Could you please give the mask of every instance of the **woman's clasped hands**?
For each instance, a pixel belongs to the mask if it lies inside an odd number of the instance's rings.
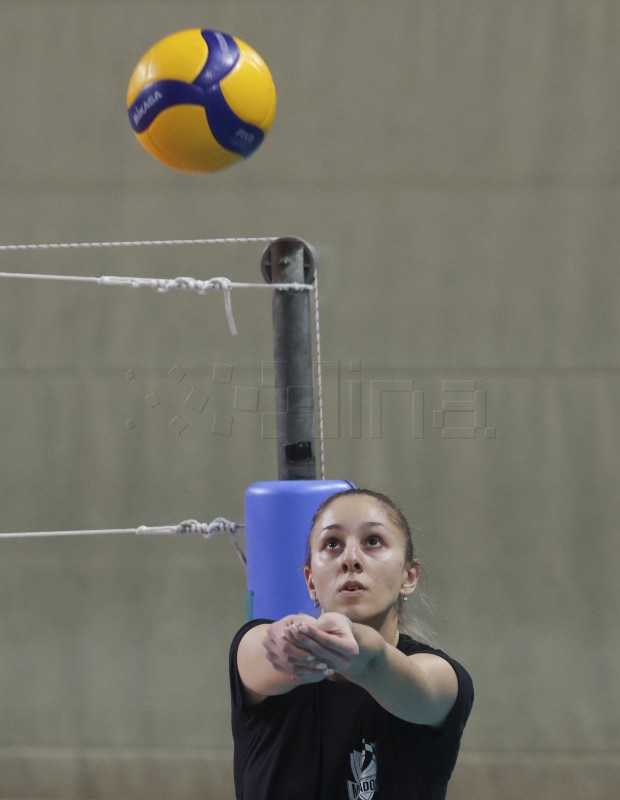
[[[352,623],[344,614],[329,612],[321,615],[319,619],[303,614],[290,615],[273,623],[268,627],[263,643],[269,661],[275,669],[288,675],[298,683],[317,683],[337,673],[345,675],[354,666],[360,655],[360,649],[355,637]]]

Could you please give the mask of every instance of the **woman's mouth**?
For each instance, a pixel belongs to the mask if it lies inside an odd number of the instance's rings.
[[[357,596],[364,593],[366,589],[361,583],[357,582],[347,582],[341,586],[339,590],[339,594],[343,596]]]

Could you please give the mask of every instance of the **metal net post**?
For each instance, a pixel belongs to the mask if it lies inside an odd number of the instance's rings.
[[[314,451],[314,411],[311,314],[309,292],[301,291],[275,290],[273,300],[273,318],[276,391],[276,418],[278,450],[278,480],[311,480],[316,478],[316,463]],[[287,237],[275,240],[264,251],[261,266],[263,276],[267,283],[289,283],[312,284],[316,269],[316,255],[309,245],[299,239]]]

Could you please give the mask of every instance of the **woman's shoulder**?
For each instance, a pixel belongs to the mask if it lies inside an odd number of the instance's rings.
[[[231,644],[231,651],[235,651],[241,641],[248,632],[254,628],[259,626],[272,624],[273,620],[260,618],[258,619],[250,620],[243,624],[236,632],[233,637]]]
[[[470,675],[466,668],[458,661],[442,650],[429,644],[419,641],[404,633],[400,633],[397,648],[407,656],[423,653],[437,656],[448,662],[453,668],[457,674],[461,688],[463,688],[473,695],[473,683]]]
[[[400,633],[397,648],[410,657],[419,653],[438,656],[450,664],[456,674],[458,687],[455,702],[445,722],[443,729],[444,734],[450,733],[460,739],[467,720],[471,712],[474,700],[474,688],[472,679],[466,668],[458,661],[438,648],[416,640],[406,634]]]
[[[407,634],[400,632],[397,647],[399,650],[407,655],[412,655],[418,653],[424,653],[435,654],[448,660],[455,660],[441,649],[425,642],[420,641]]]

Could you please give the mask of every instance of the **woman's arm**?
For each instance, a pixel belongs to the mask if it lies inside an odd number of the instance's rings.
[[[291,627],[294,622],[297,626],[315,623],[314,617],[300,614],[284,618],[271,624],[258,625],[250,629],[244,636],[239,644],[237,652],[237,664],[244,691],[246,703],[256,705],[268,696],[283,694],[304,683],[315,683],[333,674],[332,670],[323,662],[307,650],[299,648],[290,632]]]
[[[396,716],[409,722],[440,728],[445,721],[456,699],[458,688],[457,675],[448,661],[432,653],[419,653],[408,656],[389,644],[373,629],[365,625],[353,624],[353,633],[360,648],[360,659],[358,663],[353,662],[343,674],[351,680],[366,689],[381,706]]]
[[[380,633],[366,625],[353,623],[343,615],[329,612],[320,618],[288,629],[298,649],[311,654],[337,672],[368,691],[383,708],[405,721],[440,728],[445,721],[456,699],[458,688],[458,681],[453,668],[445,659],[431,653],[419,653],[408,656],[386,642]],[[357,653],[352,655],[351,640],[357,645]]]

